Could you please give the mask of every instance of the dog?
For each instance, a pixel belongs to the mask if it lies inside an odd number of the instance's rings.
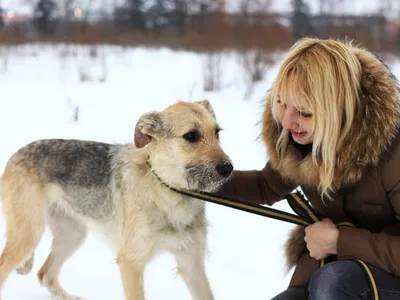
[[[210,192],[216,191],[230,178],[233,168],[230,158],[223,150],[219,141],[219,128],[213,108],[208,100],[192,102],[179,101],[162,110],[145,113],[137,120],[134,136],[134,142],[120,145],[90,141],[54,139],[34,141],[18,150],[8,161],[1,179],[1,195],[7,230],[7,240],[0,259],[0,288],[14,269],[20,274],[26,274],[32,270],[35,250],[47,224],[54,235],[51,252],[38,273],[39,282],[54,296],[64,300],[83,299],[68,294],[59,283],[59,273],[64,263],[83,243],[89,231],[99,232],[101,237],[114,250],[126,300],[144,300],[143,272],[146,265],[160,251],[169,251],[176,260],[178,273],[184,281],[193,299],[200,300],[215,299],[205,269],[205,258],[207,231],[204,202],[172,191],[168,186],[176,188]]]

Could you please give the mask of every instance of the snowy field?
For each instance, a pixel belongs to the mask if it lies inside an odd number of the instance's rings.
[[[264,80],[256,85],[250,97],[245,101],[246,76],[240,64],[240,58],[233,53],[226,53],[221,60],[221,91],[203,92],[205,56],[199,54],[166,50],[148,50],[140,48],[99,47],[96,58],[89,57],[89,49],[82,47],[60,47],[32,45],[14,48],[1,48],[0,63],[1,100],[0,113],[0,171],[2,172],[9,157],[20,147],[36,139],[49,138],[71,138],[123,143],[132,143],[134,126],[140,115],[151,110],[160,110],[180,99],[187,101],[201,100],[207,98],[212,102],[220,124],[224,129],[221,134],[222,146],[232,158],[236,169],[247,169],[262,168],[267,160],[261,141],[256,139],[261,130],[257,123],[262,113],[262,100],[276,72],[281,56],[277,55],[276,64],[267,69]],[[286,233],[292,225],[213,204],[207,204],[207,217],[210,222],[209,239],[209,252],[206,263],[207,271],[216,299],[225,300],[268,300],[286,288],[291,273],[285,275],[282,251]],[[103,242],[90,235],[83,247],[67,262],[62,271],[61,283],[70,293],[95,300],[113,300],[124,299],[116,259]],[[175,262],[167,252],[158,257],[148,265],[145,275],[145,289],[147,300],[169,299],[191,299],[181,278],[175,276]],[[14,273],[4,285],[2,300],[46,300],[51,298],[47,290],[39,286],[35,275],[50,251],[51,237],[47,231],[37,249],[33,271],[24,277]],[[0,247],[4,247],[4,220],[0,218]],[[288,210],[286,203],[278,203],[275,208]],[[78,108],[78,121],[73,120]]]

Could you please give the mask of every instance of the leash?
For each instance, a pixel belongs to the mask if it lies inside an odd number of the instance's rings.
[[[255,204],[240,200],[237,200],[229,197],[225,197],[217,196],[211,193],[205,192],[197,192],[185,189],[178,189],[173,187],[168,184],[157,175],[151,167],[150,163],[147,163],[154,176],[166,187],[172,191],[182,195],[217,204],[248,212],[262,216],[283,221],[294,224],[306,226],[310,223],[296,215],[268,207],[266,207]]]
[[[317,216],[315,211],[309,203],[299,191],[294,192],[282,197],[287,200],[290,207],[297,215],[271,208],[255,204],[225,196],[217,195],[210,193],[201,191],[193,191],[185,189],[178,189],[171,186],[161,179],[153,170],[149,162],[147,163],[154,176],[166,187],[172,191],[179,194],[212,203],[228,207],[266,217],[302,226],[307,226],[319,221],[321,220]],[[373,295],[373,300],[379,300],[379,292],[373,275],[368,265],[361,260],[355,258],[354,261],[363,269]],[[320,260],[319,268],[325,265],[327,260],[331,262],[334,261],[334,256],[330,256]],[[345,226],[356,227],[351,222],[341,222],[336,224],[337,227]],[[308,282],[305,289],[305,295],[306,299],[310,299],[307,290]]]

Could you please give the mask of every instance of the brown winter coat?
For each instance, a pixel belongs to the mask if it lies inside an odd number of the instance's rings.
[[[272,119],[271,106],[267,99],[262,121],[262,137],[268,153],[269,161],[261,171],[235,171],[232,179],[220,190],[221,194],[259,204],[271,205],[300,185],[308,199],[319,215],[330,218],[335,222],[349,221],[355,224],[358,228],[340,227],[337,249],[339,260],[350,258],[358,258],[371,265],[400,276],[400,134],[398,130],[399,120],[399,97],[397,83],[386,66],[368,52],[357,48],[351,48],[362,65],[361,94],[361,105],[358,110],[358,114],[343,146],[337,150],[337,163],[335,171],[334,184],[336,195],[333,200],[326,199],[322,200],[317,191],[319,179],[318,166],[313,163],[310,154],[304,157],[290,144],[281,165],[277,170],[278,161],[275,145],[279,135],[279,128]],[[294,230],[286,245],[286,258],[289,265],[297,265],[290,282],[289,286],[303,286],[318,267],[318,261],[310,257],[304,243],[304,229],[300,227]]]

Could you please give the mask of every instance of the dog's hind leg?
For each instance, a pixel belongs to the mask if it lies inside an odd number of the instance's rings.
[[[1,288],[11,272],[20,266],[27,267],[23,270],[28,272],[33,261],[32,255],[39,242],[44,231],[46,205],[44,191],[41,185],[27,173],[14,171],[10,168],[7,168],[1,179],[2,189],[2,203],[6,224],[6,230],[7,240],[0,258],[0,288]]]
[[[209,281],[206,274],[204,262],[204,253],[200,249],[196,249],[196,247],[193,247],[186,250],[188,251],[176,251],[173,253],[175,257],[177,264],[178,269],[178,273],[182,278],[184,280],[193,300],[213,300],[214,298],[210,285]]]
[[[46,261],[39,271],[38,276],[40,283],[46,287],[52,295],[58,299],[65,300],[71,300],[84,299],[69,294],[63,289],[59,282],[59,274],[64,263],[75,253],[85,240],[88,232],[86,225],[76,217],[67,214],[56,204],[52,204],[49,209],[49,213],[48,224],[53,234],[53,238],[52,249]]]

